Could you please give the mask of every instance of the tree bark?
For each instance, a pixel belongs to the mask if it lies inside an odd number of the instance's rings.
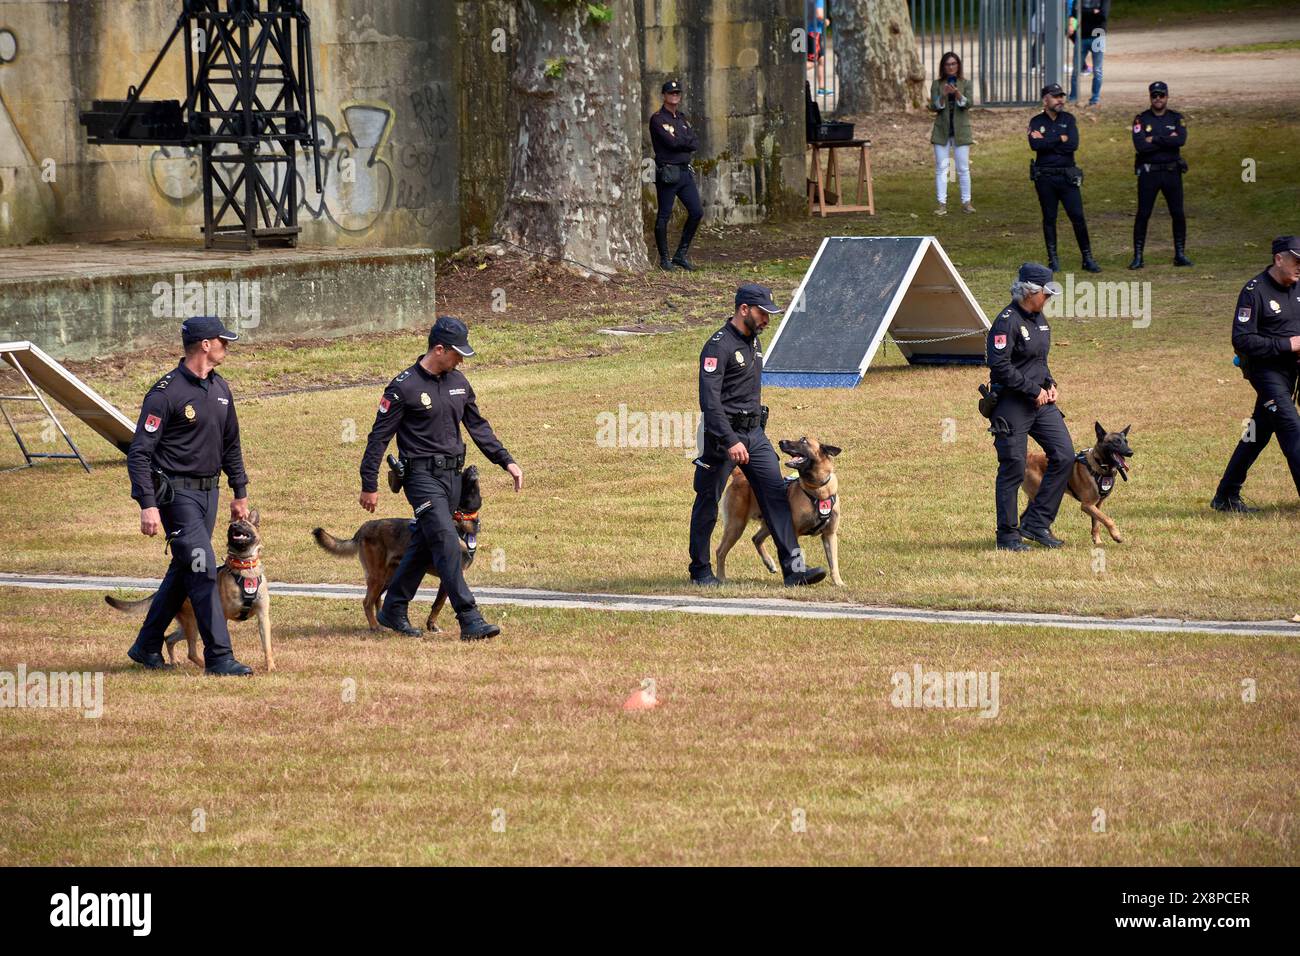
[[[496,223],[497,236],[532,253],[565,258],[600,273],[646,270],[648,263],[640,213],[640,71],[633,0],[606,0],[612,15],[606,23],[594,20],[588,3],[569,0],[518,0],[518,19],[520,34],[517,59],[511,82],[519,114],[519,127],[505,199]]]
[[[876,111],[913,109],[921,106],[925,96],[925,76],[912,29],[906,0],[838,0],[832,9],[833,49],[837,76],[835,114],[840,115],[857,115]]]

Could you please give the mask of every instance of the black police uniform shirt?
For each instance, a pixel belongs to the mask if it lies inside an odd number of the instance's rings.
[[[699,395],[705,431],[720,438],[728,448],[740,441],[730,423],[730,417],[744,412],[759,412],[761,407],[762,352],[758,335],[745,336],[729,321],[706,342],[700,354]]]
[[[651,116],[649,124],[652,144],[656,162],[660,164],[684,164],[690,162],[692,155],[698,148],[698,141],[696,133],[681,112],[674,114],[662,107]]]
[[[227,382],[213,369],[205,379],[199,379],[182,361],[176,368],[159,379],[146,395],[128,453],[127,465],[132,488],[131,495],[143,508],[157,507],[152,471],[155,467],[171,476],[212,477],[224,469],[235,498],[245,498],[247,493],[247,478],[242,458],[238,421],[232,394]]]
[[[1296,368],[1297,357],[1290,347],[1289,337],[1300,335],[1300,284],[1284,288],[1265,270],[1245,284],[1238,298],[1232,332],[1232,342],[1234,351],[1256,363],[1287,370]]]
[[[1055,384],[1047,363],[1050,346],[1050,327],[1042,313],[1031,313],[1024,310],[1018,302],[1013,302],[994,319],[986,339],[986,361],[990,370],[992,383],[1014,391],[1030,399],[1036,398],[1041,388],[1047,388]]]
[[[477,408],[475,393],[464,374],[456,368],[435,376],[417,362],[390,381],[381,398],[361,464],[362,492],[377,492],[380,462],[391,438],[396,434],[399,456],[403,458],[422,458],[436,455],[459,456],[466,450],[459,431],[462,423],[484,456],[493,463],[505,468],[514,461]]]
[[[1028,137],[1029,145],[1035,153],[1035,165],[1045,168],[1066,168],[1074,165],[1074,156],[1079,144],[1078,130],[1074,116],[1066,111],[1060,111],[1054,121],[1044,110],[1030,120],[1028,133],[1041,132],[1042,138]],[[1067,137],[1066,142],[1061,140],[1062,134]]]
[[[1132,128],[1132,136],[1135,149],[1135,169],[1144,164],[1160,164],[1177,163],[1180,157],[1180,149],[1186,143],[1187,133],[1185,120],[1180,113],[1167,109],[1159,116],[1149,109],[1134,117]],[[1147,143],[1148,136],[1152,141]]]

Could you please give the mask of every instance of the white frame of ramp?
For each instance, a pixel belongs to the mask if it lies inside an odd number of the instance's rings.
[[[135,424],[40,348],[28,341],[0,342],[0,356],[22,376],[33,395],[0,395],[0,412],[6,420],[25,459],[25,464],[2,470],[10,471],[33,466],[36,459],[77,459],[88,473],[91,469],[33,380],[34,376],[52,397],[84,422],[93,430],[124,453],[135,433]],[[72,450],[72,454],[30,452],[2,403],[6,401],[39,401]],[[29,357],[27,369],[18,357],[24,353]]]
[[[992,325],[935,236],[836,236],[824,238],[797,289],[767,349],[769,355],[773,352],[786,326],[786,322],[795,304],[801,301],[806,286],[828,244],[833,240],[906,239],[920,240],[918,247],[858,367],[859,381],[865,373],[910,293],[956,294],[979,320],[985,333]],[[941,267],[952,281],[953,286],[913,286],[912,282],[931,251],[937,255]],[[976,330],[974,326],[969,329],[904,329],[900,332],[948,332],[938,337],[937,341],[954,340],[975,334]],[[917,349],[909,348],[909,344],[928,344],[934,340],[914,338],[894,341],[910,364]],[[979,351],[982,360],[984,349],[982,344]],[[784,374],[774,369],[775,374]]]

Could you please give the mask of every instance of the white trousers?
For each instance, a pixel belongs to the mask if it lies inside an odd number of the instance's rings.
[[[936,183],[937,201],[941,204],[946,204],[949,166],[949,151],[950,147],[955,151],[961,200],[964,204],[971,201],[971,183],[969,163],[970,146],[957,146],[951,137],[946,145],[934,145],[936,169]]]

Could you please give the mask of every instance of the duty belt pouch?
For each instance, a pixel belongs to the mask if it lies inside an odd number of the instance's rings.
[[[171,504],[174,500],[175,490],[166,474],[159,470],[153,470],[153,477],[156,495],[155,496],[156,502],[159,506]]]
[[[1032,159],[1029,164],[1029,177],[1031,182],[1036,182],[1039,177],[1039,169],[1036,163]]]
[[[993,411],[997,404],[1000,390],[981,383],[978,387],[981,397],[978,403],[978,409],[981,416],[987,419],[992,419]]]
[[[1077,187],[1081,185],[1084,180],[1084,173],[1082,169],[1076,166],[1070,166],[1067,171],[1067,175],[1071,183]]]
[[[680,182],[682,173],[681,167],[671,164],[665,164],[658,167],[658,172],[659,182],[663,185],[675,185]]]
[[[1186,160],[1180,157],[1177,162],[1177,166],[1178,170],[1182,173],[1187,173],[1189,169],[1188,164]]]
[[[763,404],[760,408],[760,419],[759,426],[761,430],[765,431],[769,416],[769,407]]]
[[[401,489],[403,485],[405,477],[405,466],[403,462],[391,455],[387,455],[387,460],[389,465],[388,480],[388,484],[392,493],[398,493]]]

